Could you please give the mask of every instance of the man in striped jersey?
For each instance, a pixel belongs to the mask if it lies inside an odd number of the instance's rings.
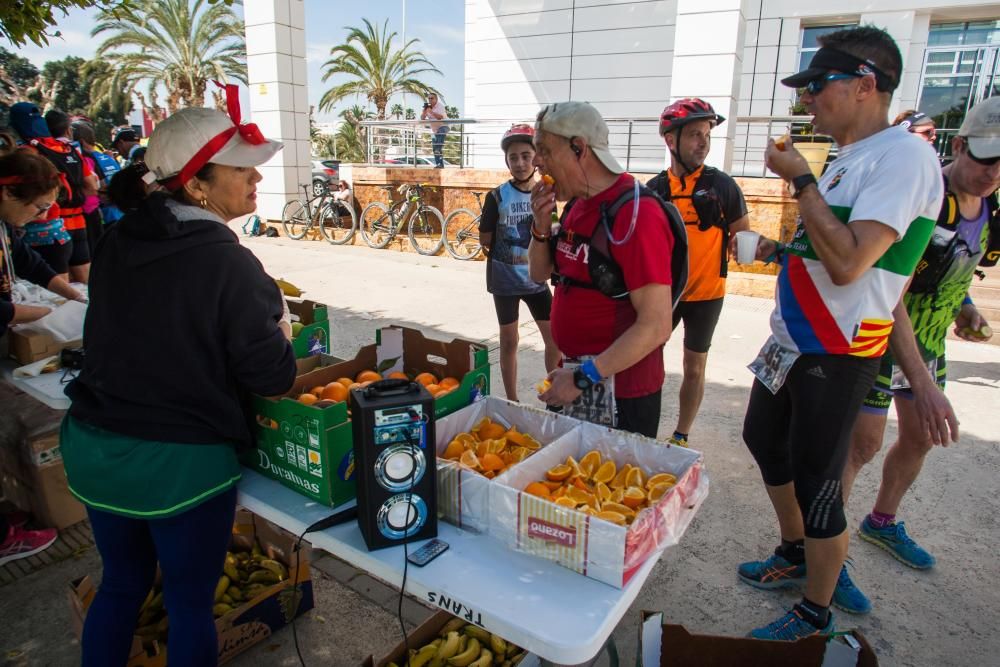
[[[855,419],[876,376],[892,330],[894,309],[929,239],[941,203],[943,188],[934,151],[916,136],[889,126],[888,113],[892,92],[898,85],[903,63],[897,45],[884,30],[866,26],[834,32],[820,38],[821,47],[806,70],[782,80],[789,87],[804,88],[800,100],[813,115],[814,131],[834,137],[840,152],[818,183],[801,155],[790,145],[769,144],[764,157],[769,168],[791,184],[800,209],[797,231],[787,247],[762,238],[756,253],[759,260],[780,262],[770,337],[750,367],[755,376],[742,436],[758,464],[779,523],[781,544],[767,560],[742,563],[737,570],[741,581],[765,589],[804,584],[804,598],[782,617],[750,633],[756,638],[791,641],[835,628],[829,606],[840,598],[848,604],[852,592],[839,585],[849,541],[840,485]]]

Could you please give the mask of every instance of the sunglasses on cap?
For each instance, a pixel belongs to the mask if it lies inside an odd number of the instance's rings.
[[[806,83],[803,90],[814,96],[819,94],[829,83],[833,81],[857,78],[864,76],[864,74],[856,73],[829,73]]]
[[[1000,156],[989,158],[980,158],[974,155],[967,139],[963,138],[966,148],[966,152],[970,159],[983,166],[993,166],[999,162],[1000,162]]]

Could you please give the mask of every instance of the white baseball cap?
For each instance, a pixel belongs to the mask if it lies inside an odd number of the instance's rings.
[[[148,168],[158,182],[181,176],[180,180],[170,185],[178,187],[208,163],[239,167],[257,166],[268,161],[283,147],[283,143],[264,138],[255,124],[236,124],[231,117],[222,111],[206,108],[185,108],[176,112],[156,126],[149,139],[145,161]]]
[[[609,150],[609,130],[602,116],[593,106],[586,102],[570,101],[546,105],[539,113],[536,120],[535,130],[549,132],[569,139],[581,136],[603,165],[614,174],[624,174],[625,170],[619,163]]]
[[[974,156],[985,159],[994,158],[1000,156],[1000,97],[991,97],[982,101],[969,110],[959,130],[958,135],[966,139],[969,149]]]

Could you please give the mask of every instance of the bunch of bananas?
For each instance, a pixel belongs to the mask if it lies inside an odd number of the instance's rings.
[[[266,557],[259,544],[255,541],[250,551],[227,551],[222,575],[215,588],[213,614],[217,619],[244,603],[251,600],[274,584],[284,581],[288,578],[288,570],[282,563]],[[166,614],[161,586],[158,582],[150,591],[141,608],[136,632],[145,644],[165,642],[170,623]]]
[[[524,650],[494,634],[458,618],[453,618],[439,632],[439,638],[415,651],[411,649],[406,667],[511,667],[518,664],[526,654]],[[386,667],[399,667],[395,663],[391,663]]]

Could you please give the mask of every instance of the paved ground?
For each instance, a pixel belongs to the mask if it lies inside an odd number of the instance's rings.
[[[962,422],[962,443],[933,453],[903,508],[908,527],[939,559],[939,566],[926,574],[908,569],[872,546],[851,538],[855,581],[874,599],[875,611],[866,618],[837,614],[838,628],[859,627],[876,647],[881,665],[995,665],[1000,639],[995,632],[1000,593],[993,584],[1000,576],[996,550],[1000,535],[996,490],[1000,464],[997,433],[1000,428],[1000,348],[949,341],[950,396]],[[797,599],[792,592],[762,592],[737,583],[734,570],[739,561],[765,556],[777,542],[776,527],[758,472],[739,437],[751,377],[745,367],[766,337],[770,301],[731,296],[727,301],[709,360],[706,397],[691,443],[704,452],[712,483],[710,495],[679,546],[667,551],[614,635],[625,664],[634,664],[640,609],[664,610],[666,618],[698,632],[737,635],[770,620]],[[376,327],[389,322],[413,325],[442,338],[497,339],[492,303],[483,289],[483,263],[460,263],[453,260],[281,239],[254,239],[247,242],[271,273],[303,286],[309,297],[332,305],[334,353],[344,357],[371,340]],[[308,665],[356,666],[368,653],[380,654],[399,641],[395,591],[328,556],[316,561],[316,609],[298,622],[300,645]],[[7,665],[71,665],[79,656],[65,604],[65,584],[74,577],[100,571],[95,550],[82,548],[72,557],[0,587],[0,663]],[[287,629],[231,662],[239,667],[299,664]],[[522,326],[521,400],[534,400],[531,388],[542,376],[541,341],[532,325]],[[660,433],[668,435],[674,425],[681,350],[678,336],[665,349],[668,371]],[[849,515],[853,527],[874,500],[881,459],[860,474]],[[403,614],[410,627],[430,612],[408,600]],[[572,591],[566,592],[565,614],[573,614]],[[495,393],[501,393],[498,368],[494,367]],[[893,420],[886,439],[895,436]]]

